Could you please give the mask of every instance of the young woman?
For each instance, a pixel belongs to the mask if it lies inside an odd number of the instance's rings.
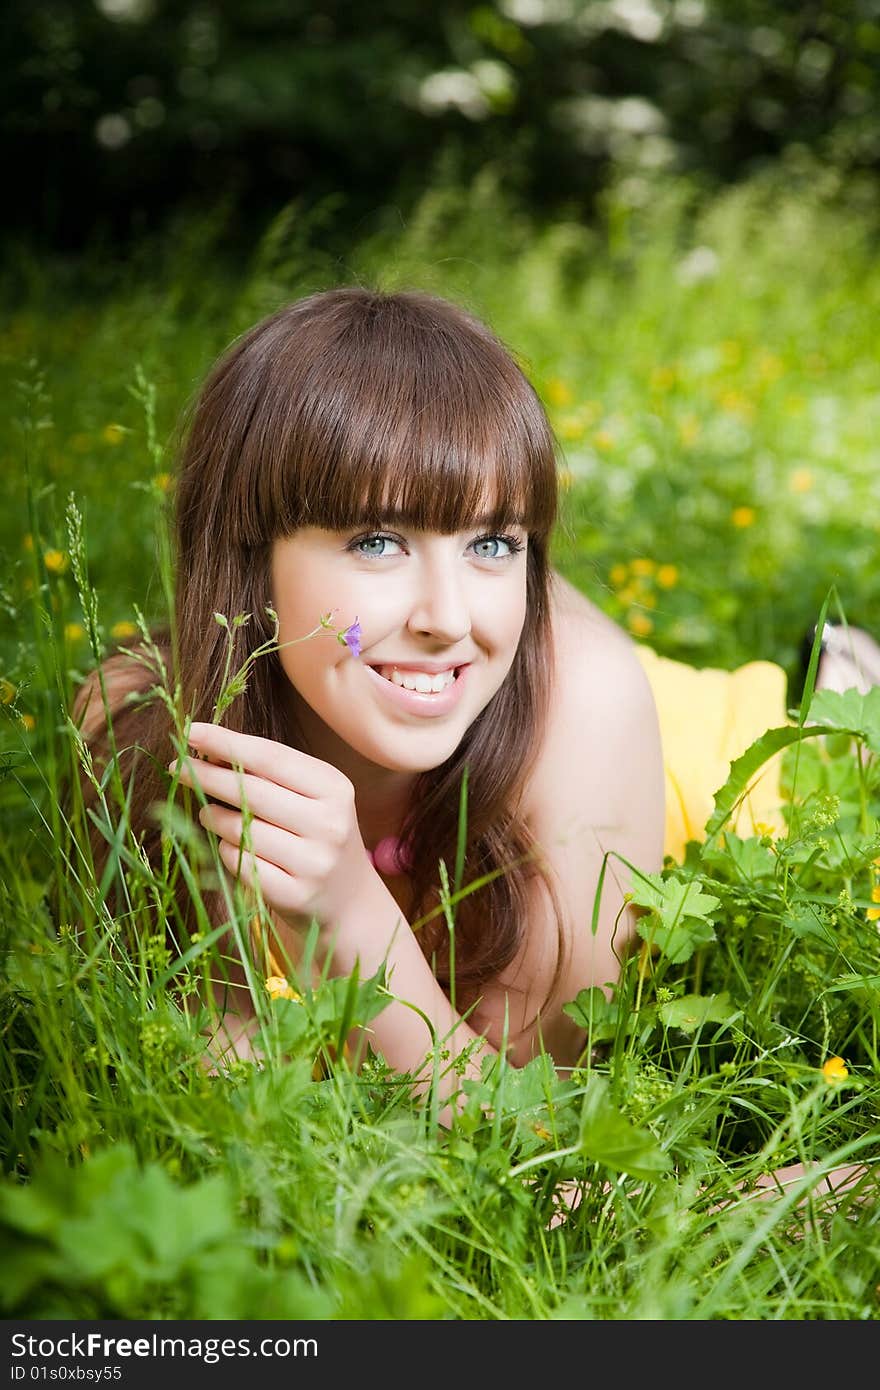
[[[372,975],[383,966],[394,1001],[371,1024],[370,1043],[396,1071],[429,1076],[437,1044],[477,1069],[486,1050],[504,1050],[518,1066],[545,1048],[561,1067],[576,1063],[585,1039],[563,1008],[582,988],[613,983],[633,933],[629,868],[654,872],[703,821],[701,806],[664,752],[653,686],[661,694],[668,746],[675,745],[676,665],[648,656],[548,565],[556,510],[555,443],[539,399],[512,355],[482,323],[455,305],[427,295],[349,288],[314,294],[277,312],[239,339],[212,370],[190,413],[176,489],[177,564],[174,642],[162,649],[180,685],[194,757],[175,760],[165,705],[126,702],[156,678],[122,655],[107,661],[103,672],[122,767],[135,771],[131,817],[151,860],[160,854],[160,832],[148,808],[168,795],[169,777],[202,793],[198,820],[217,841],[225,872],[264,898],[274,937],[262,956],[265,972],[295,978],[305,932],[317,923],[316,967],[336,975]],[[731,759],[785,711],[781,671],[757,662],[741,679],[734,701],[744,720],[716,742],[698,794],[710,800]],[[247,1055],[256,1020],[252,993],[239,973],[227,1001],[218,1044]],[[464,775],[467,779],[463,884],[487,881],[457,903],[453,936],[441,907],[439,861],[454,875]],[[225,678],[273,635],[277,615],[277,651],[253,662],[245,688],[216,723],[210,719]],[[106,741],[106,713],[96,674],[76,702],[84,733],[100,752]],[[757,819],[773,816],[773,783],[764,789]],[[209,900],[218,925],[228,912],[219,890]],[[605,864],[596,933],[590,919]],[[449,1067],[446,1092],[461,1083]]]
[[[561,1007],[585,985],[613,981],[631,928],[621,899],[629,884],[620,860],[653,870],[663,862],[663,773],[659,731],[649,684],[628,638],[548,567],[548,546],[557,511],[554,441],[537,395],[512,357],[485,326],[454,305],[423,295],[345,289],[311,296],[268,318],[235,343],[209,376],[192,411],[177,484],[176,649],[173,660],[199,761],[171,769],[185,786],[197,780],[213,804],[199,813],[230,873],[261,891],[277,932],[275,959],[297,961],[301,936],[314,918],[320,926],[318,966],[363,977],[386,963],[389,987],[398,998],[373,1024],[373,1045],[395,1069],[418,1073],[437,1038],[458,1051],[479,1039],[522,1064],[543,1045],[562,1065],[575,1062],[582,1040]],[[155,679],[120,656],[104,668],[118,746],[141,749],[131,817],[153,856],[160,836],[147,808],[166,794],[172,747],[162,705],[125,709],[124,695]],[[461,785],[467,767],[465,882],[497,875],[456,907],[453,967],[446,919],[440,912],[414,932],[411,925],[438,905],[438,861],[455,866]],[[227,632],[213,616],[249,613],[252,621],[233,630],[233,671],[274,631],[268,608],[277,613],[279,652],[254,663],[246,689],[216,727],[209,722],[227,667]],[[246,989],[239,988],[225,1023],[235,1047],[244,1049],[254,1009]],[[78,700],[87,737],[99,738],[106,722],[95,677]],[[325,630],[303,641],[329,612],[338,632],[358,623],[360,654]],[[591,906],[604,856],[611,853],[597,935],[589,931]],[[240,856],[245,798],[251,814],[250,847]]]

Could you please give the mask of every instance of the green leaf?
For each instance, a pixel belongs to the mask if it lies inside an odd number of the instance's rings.
[[[580,1146],[584,1155],[619,1172],[650,1180],[670,1170],[671,1161],[654,1136],[649,1131],[636,1127],[611,1101],[607,1078],[594,1074],[588,1082],[581,1113]]]
[[[692,1033],[708,1023],[727,1023],[741,1011],[731,1004],[728,993],[724,991],[716,995],[704,996],[693,994],[687,995],[659,1006],[659,1018],[665,1026],[677,1028],[687,1033]]]
[[[632,895],[632,902],[649,909],[648,915],[637,920],[637,931],[643,939],[658,947],[672,963],[682,963],[688,960],[697,948],[714,940],[713,924],[707,916],[719,905],[719,898],[701,892],[695,879],[682,880],[674,874],[665,879],[659,874],[646,874],[639,877]]]
[[[880,687],[873,686],[864,694],[854,688],[841,692],[823,689],[814,695],[809,711],[811,721],[825,730],[830,729],[862,737],[872,751],[880,753]]]
[[[657,912],[665,925],[672,925],[683,918],[707,919],[709,913],[719,905],[719,898],[701,892],[696,879],[683,880],[674,873],[665,878],[660,873],[648,873],[640,876],[630,898],[634,903]]]
[[[601,988],[594,986],[587,989],[580,990],[574,1000],[563,1005],[563,1012],[575,1021],[586,1033],[591,1044],[612,1039],[616,1035],[620,1014],[619,1006],[614,1002],[607,1000]]]
[[[393,996],[385,987],[385,970],[383,964],[373,976],[361,981],[356,975],[336,977],[323,981],[315,993],[307,995],[307,1006],[313,1021],[320,1028],[322,1035],[335,1042],[335,1036],[344,1020],[346,1028],[363,1027],[382,1012],[389,1004]]]
[[[720,831],[745,793],[760,767],[781,750],[800,741],[826,734],[828,730],[823,727],[786,725],[766,732],[730,764],[730,776],[714,797],[715,809],[705,825],[706,838],[710,839]]]
[[[574,1145],[577,1139],[578,1107],[571,1102],[580,1095],[580,1087],[568,1080],[560,1078],[551,1059],[545,1054],[540,1054],[521,1067],[506,1067],[496,1093],[495,1104],[502,1106],[503,1119],[514,1119],[516,1140],[522,1158],[545,1147],[550,1141],[547,1136],[552,1132],[556,1145]]]
[[[822,635],[824,631],[829,606],[834,592],[833,588],[827,592],[818,615],[809,657],[797,722],[802,727],[806,722],[810,709],[815,689],[815,684],[822,653]]]
[[[526,1111],[545,1110],[548,1100],[557,1095],[561,1098],[570,1090],[570,1083],[560,1081],[552,1061],[547,1054],[538,1054],[521,1067],[505,1066],[503,1070],[503,1082],[499,1084],[496,1104],[499,1098],[506,1116]]]
[[[864,992],[873,997],[880,988],[880,974],[848,974],[840,977],[825,988],[824,993],[831,993],[852,992],[858,994]]]
[[[191,1256],[231,1235],[233,1198],[224,1175],[205,1178],[187,1188],[179,1188],[160,1167],[152,1163],[139,1171],[132,1155],[128,1172],[117,1173],[111,1182],[90,1194],[90,1202],[64,1222],[57,1234],[57,1244],[79,1279],[106,1278],[110,1272],[124,1267],[129,1281],[136,1285],[149,1279],[174,1280]],[[103,1172],[102,1154],[94,1161]]]
[[[833,944],[834,938],[818,907],[814,904],[806,901],[795,903],[792,907],[782,918],[784,925],[798,938],[816,937],[829,945]]]
[[[768,879],[775,879],[777,860],[772,850],[757,837],[742,838],[728,829],[723,838],[723,843],[705,848],[701,857],[704,864],[731,873],[734,881],[753,883]]]
[[[638,922],[637,930],[642,938],[658,948],[672,964],[680,964],[689,960],[695,951],[715,940],[715,934],[711,924],[699,919],[683,919],[669,927],[664,926],[656,914],[652,913]]]
[[[271,1040],[275,1026],[282,1051],[293,1056],[327,1047],[341,1051],[341,1042],[353,1029],[365,1026],[386,1008],[393,997],[384,984],[384,966],[368,980],[361,981],[356,972],[322,981],[315,990],[307,989],[301,999],[277,999],[272,1002],[272,1023],[264,1037],[262,1030],[258,1038],[261,1051],[271,1050]]]

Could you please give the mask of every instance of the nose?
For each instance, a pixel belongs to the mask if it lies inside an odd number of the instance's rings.
[[[466,637],[471,629],[471,618],[466,579],[459,558],[448,555],[424,557],[412,579],[414,587],[411,595],[407,627],[413,633],[423,637],[427,636],[446,645],[452,645]]]

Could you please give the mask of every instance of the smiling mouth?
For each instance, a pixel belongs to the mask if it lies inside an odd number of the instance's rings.
[[[422,694],[438,694],[449,688],[457,678],[462,668],[458,667],[434,674],[409,670],[405,671],[393,665],[371,666],[371,668],[382,678],[403,689]]]

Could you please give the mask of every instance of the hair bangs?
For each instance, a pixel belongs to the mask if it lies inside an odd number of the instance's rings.
[[[258,422],[266,466],[253,470],[252,522],[266,541],[308,525],[337,530],[399,522],[417,529],[453,533],[480,524],[524,526],[530,533],[548,536],[556,517],[556,465],[554,445],[545,414],[531,385],[500,343],[479,324],[464,333],[460,314],[453,330],[443,321],[446,307],[425,296],[391,304],[378,297],[380,311],[370,316],[363,301],[348,306],[350,312],[336,334],[327,336],[308,363],[275,362],[279,374],[288,369],[288,391],[273,393],[275,419]],[[299,380],[291,391],[290,368]]]

